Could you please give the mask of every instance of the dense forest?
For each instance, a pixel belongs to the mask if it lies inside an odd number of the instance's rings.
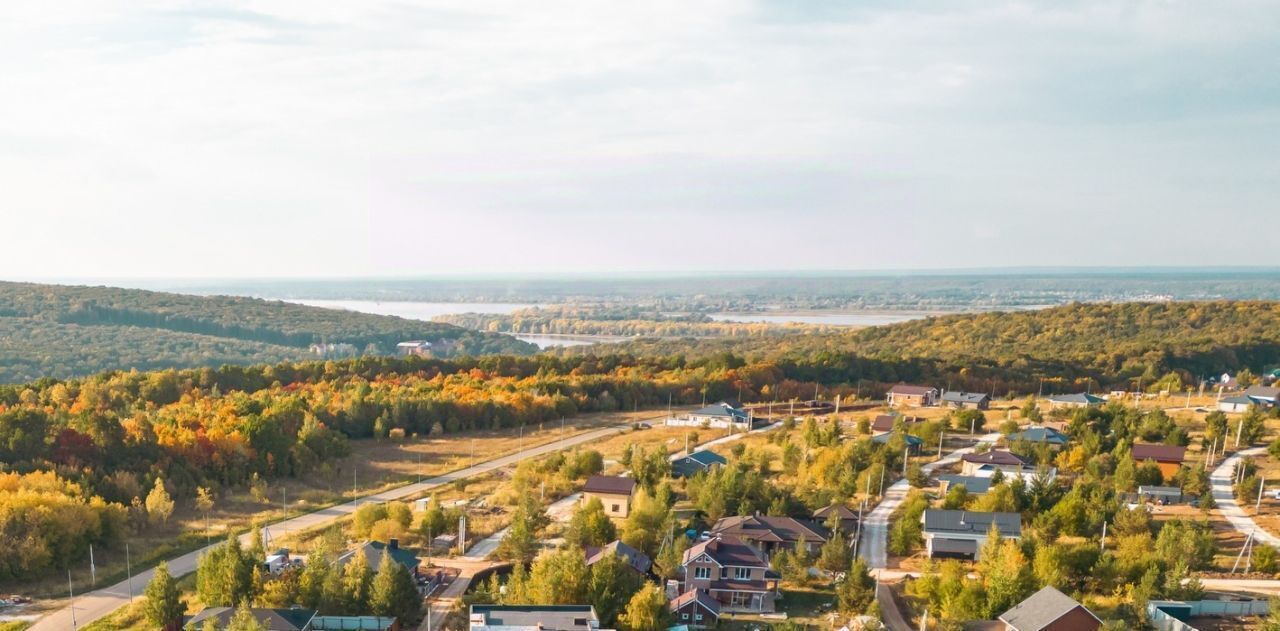
[[[311,307],[282,302],[239,297],[203,297],[116,288],[0,283],[0,382],[20,382],[48,376],[63,378],[122,368],[147,369],[265,363],[306,358],[310,344],[325,342],[349,344],[355,353],[389,354],[398,342],[409,340],[447,341],[448,355],[493,353],[530,354],[535,348],[508,336],[467,331],[451,325]]]
[[[609,411],[736,398],[747,402],[812,398],[817,385],[823,397],[879,396],[890,383],[912,380],[975,390],[993,387],[999,394],[1035,391],[1042,376],[1061,391],[1141,377],[1190,383],[1197,375],[1248,366],[1258,371],[1280,362],[1280,304],[1242,303],[1078,305],[1027,313],[952,316],[846,333],[746,340],[636,343],[560,355],[463,357],[452,359],[369,356],[354,359],[143,372],[111,372],[69,382],[46,378],[28,384],[0,386],[0,474],[12,474],[0,482],[0,533],[22,528],[26,539],[0,539],[0,578],[45,573],[82,558],[89,543],[111,547],[125,528],[144,528],[156,487],[177,498],[190,498],[199,486],[235,486],[281,476],[337,476],[353,438],[435,434],[536,424],[587,411]],[[41,494],[71,508],[56,516],[39,509]]]
[[[468,313],[439,316],[434,320],[474,330],[506,333],[646,337],[756,337],[791,334],[833,332],[839,328],[797,324],[741,323],[716,321],[706,314],[698,313],[671,314],[645,308],[596,305],[561,305],[516,310],[510,314],[490,314]]]
[[[773,364],[791,379],[828,383],[921,381],[958,389],[1005,393],[1038,391],[1043,380],[1046,393],[1156,384],[1177,389],[1197,386],[1202,378],[1250,367],[1254,372],[1280,365],[1280,303],[1241,301],[1076,304],[1042,310],[943,316],[834,334],[736,340],[636,341],[610,347],[576,347],[555,351],[562,355],[620,353],[651,357],[681,356],[686,358],[733,357],[736,361]]]

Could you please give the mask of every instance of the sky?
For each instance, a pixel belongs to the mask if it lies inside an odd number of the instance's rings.
[[[1280,191],[1280,4],[1270,2],[1123,1],[977,2],[958,0],[611,2],[328,2],[312,0],[125,3],[93,0],[0,5],[0,278],[119,277],[301,277],[691,271],[927,269],[1021,266],[1276,265]]]

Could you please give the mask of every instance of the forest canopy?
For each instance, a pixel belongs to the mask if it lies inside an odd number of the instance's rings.
[[[45,377],[67,378],[116,369],[150,369],[270,363],[310,357],[309,345],[328,342],[349,345],[351,354],[389,354],[400,341],[421,340],[446,343],[444,355],[500,353],[531,354],[535,347],[508,336],[466,330],[446,324],[336,310],[244,297],[186,295],[105,287],[67,286],[0,282],[0,384],[27,381]]]

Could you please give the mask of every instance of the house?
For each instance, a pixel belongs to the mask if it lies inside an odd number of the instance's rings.
[[[684,591],[699,590],[708,592],[720,605],[722,611],[769,613],[775,611],[775,600],[779,597],[778,585],[780,576],[771,570],[767,562],[757,550],[735,537],[718,534],[687,549],[683,555]]]
[[[1273,406],[1277,404],[1277,399],[1280,398],[1280,387],[1275,387],[1255,385],[1248,388],[1243,392],[1243,395],[1259,402],[1261,406],[1268,407]]]
[[[998,620],[1004,623],[1006,631],[1097,631],[1102,625],[1101,620],[1081,604],[1051,586],[1046,586],[999,616]]]
[[[1055,447],[1059,447],[1065,445],[1069,440],[1068,436],[1052,428],[1041,426],[1032,426],[1008,436],[1009,442],[1021,440],[1039,444],[1048,444]]]
[[[940,492],[945,495],[952,486],[963,485],[969,495],[981,495],[987,493],[990,489],[992,485],[992,478],[987,476],[943,475],[938,477],[940,484]]]
[[[922,407],[936,404],[939,394],[937,388],[905,384],[898,384],[889,389],[886,400],[889,407]]]
[[[395,617],[379,616],[332,616],[318,615],[312,620],[312,631],[400,631],[402,627]]]
[[[363,551],[368,564],[376,572],[381,563],[384,554],[390,555],[392,560],[403,565],[416,580],[419,574],[420,559],[414,552],[400,547],[397,539],[393,538],[386,543],[375,541],[369,541],[360,546],[341,555],[337,560],[338,567],[343,567],[354,558],[357,552]]]
[[[901,434],[908,450],[911,455],[919,455],[923,446],[923,440],[918,437],[904,433]],[[872,439],[873,443],[884,445],[889,443],[891,438],[897,434],[891,432],[874,435]]]
[[[819,553],[822,546],[831,535],[826,527],[811,521],[779,516],[757,515],[723,517],[717,521],[710,531],[714,534],[731,536],[757,549],[767,558],[778,548],[793,551],[801,540],[811,553]]]
[[[1156,502],[1162,504],[1176,504],[1181,502],[1182,498],[1182,490],[1180,487],[1164,486],[1154,486],[1140,485],[1138,488],[1138,495],[1142,500]]]
[[[892,414],[877,415],[874,419],[871,425],[871,431],[874,433],[883,433],[892,431],[900,418],[905,425],[908,425],[924,421],[924,419],[913,417],[908,417]]]
[[[673,622],[679,625],[687,625],[692,628],[715,627],[718,623],[721,609],[720,604],[708,591],[697,589],[690,589],[670,601],[669,607],[673,615]]]
[[[1185,459],[1186,448],[1181,446],[1154,444],[1136,444],[1132,445],[1131,456],[1138,464],[1142,464],[1149,460],[1155,462],[1159,467],[1164,478],[1168,479],[1177,474]]]
[[[1035,471],[1030,463],[1018,455],[1008,451],[996,450],[991,450],[981,453],[970,453],[962,456],[962,476],[991,476],[996,469],[1008,474],[1014,474],[1019,475]]]
[[[726,465],[728,460],[714,452],[707,450],[700,450],[672,461],[672,477],[690,477],[698,473],[708,471],[713,467]]]
[[[967,409],[988,410],[990,403],[990,395],[983,393],[976,393],[960,391],[943,391],[940,401],[942,406],[960,409]]]
[[[584,504],[595,498],[600,499],[604,507],[605,513],[611,517],[626,518],[629,513],[629,503],[636,485],[635,479],[619,476],[592,475],[586,482],[583,489],[582,500]]]
[[[1255,400],[1247,396],[1240,395],[1222,398],[1217,404],[1217,409],[1224,412],[1233,413],[1240,413],[1248,411],[1249,408],[1258,404]]]
[[[273,608],[251,608],[250,612],[255,620],[268,631],[314,631],[313,621],[317,615],[317,610],[298,608],[281,609]],[[226,629],[235,613],[235,609],[231,607],[207,607],[195,615],[185,618],[184,628],[205,629],[210,619],[218,629]]]
[[[418,340],[399,342],[397,345],[397,353],[404,356],[430,356],[432,349],[432,343],[428,341]]]
[[[670,417],[664,423],[669,426],[681,426],[706,427],[724,429],[747,430],[751,429],[753,420],[749,412],[743,409],[736,402],[722,401],[694,411],[682,417]]]
[[[588,547],[585,551],[587,559],[586,563],[588,568],[609,555],[616,555],[622,558],[633,569],[642,575],[647,574],[652,566],[652,560],[642,552],[620,541],[616,540],[602,547]]]
[[[1017,513],[991,512],[978,512],[959,510],[926,509],[921,517],[928,556],[932,558],[956,558],[978,560],[982,544],[986,539],[993,523],[996,527],[1001,537],[1007,539],[1019,539],[1021,535],[1021,516]]]
[[[859,514],[855,511],[843,504],[834,504],[829,506],[818,509],[812,513],[813,521],[821,524],[826,525],[833,515],[839,522],[839,530],[847,535],[855,532],[859,518]]]
[[[1100,405],[1105,402],[1105,398],[1087,393],[1079,393],[1075,394],[1055,395],[1049,397],[1049,400],[1051,409],[1062,408],[1075,408],[1092,407]]]
[[[469,616],[469,631],[591,631],[599,628],[599,619],[592,605],[483,605],[470,605]]]

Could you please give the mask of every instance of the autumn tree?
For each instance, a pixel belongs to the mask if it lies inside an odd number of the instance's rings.
[[[153,489],[148,493],[145,502],[149,521],[154,525],[160,523],[167,523],[174,510],[175,504],[166,489],[162,478],[156,478]]]
[[[602,502],[599,498],[593,496],[590,500],[575,509],[564,535],[566,542],[583,548],[604,546],[617,538],[617,530],[610,518],[605,514]]]
[[[628,602],[624,612],[618,619],[619,627],[622,631],[662,631],[670,626],[670,614],[666,597],[660,586],[652,583],[647,583],[640,590],[636,592]]]

